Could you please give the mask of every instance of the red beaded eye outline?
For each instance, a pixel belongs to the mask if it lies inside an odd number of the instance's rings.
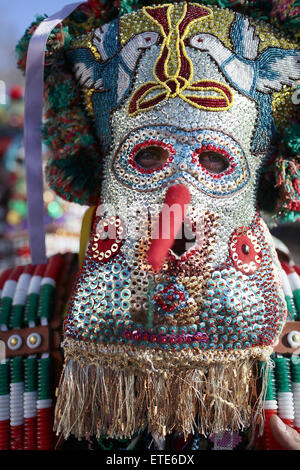
[[[140,143],[134,146],[131,152],[130,151],[128,162],[130,166],[137,170],[141,173],[146,174],[151,174],[161,170],[168,166],[174,159],[173,155],[177,152],[176,151],[171,144],[166,144],[165,142],[158,140],[148,140],[148,141]],[[165,163],[159,167],[154,169],[147,169],[143,168],[135,162],[134,158],[139,151],[148,147],[162,147],[168,151],[168,157]]]
[[[233,173],[234,170],[237,164],[234,161],[233,156],[223,149],[219,147],[210,144],[208,145],[204,145],[194,151],[192,155],[192,163],[200,167],[203,172],[207,174],[214,179],[219,179],[226,175]],[[199,155],[205,152],[211,152],[209,151],[218,153],[222,155],[227,158],[230,164],[228,168],[224,171],[220,173],[213,173],[208,170],[202,166],[198,159]]]

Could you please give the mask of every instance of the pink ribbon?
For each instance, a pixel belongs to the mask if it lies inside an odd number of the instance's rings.
[[[34,265],[47,263],[45,239],[43,188],[42,149],[41,128],[43,101],[44,79],[44,59],[47,40],[49,35],[54,28],[67,17],[83,2],[77,2],[65,6],[63,9],[49,17],[39,24],[30,41],[27,54],[25,90],[24,131],[24,139],[26,170],[28,217],[31,258],[33,266]]]

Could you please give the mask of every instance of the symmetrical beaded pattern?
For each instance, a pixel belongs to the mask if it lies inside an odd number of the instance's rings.
[[[94,119],[100,140],[106,149],[111,142],[109,115],[111,111],[123,105],[128,116],[134,117],[157,108],[161,102],[174,99],[187,102],[191,106],[209,112],[230,111],[235,102],[235,89],[256,102],[261,109],[258,119],[258,127],[253,143],[253,150],[259,154],[267,150],[272,131],[273,113],[278,126],[287,121],[292,103],[291,96],[293,91],[290,87],[299,79],[299,52],[296,44],[263,22],[252,23],[245,17],[229,10],[183,2],[177,5],[169,4],[145,8],[124,16],[74,39],[68,57],[74,65],[75,75],[81,87],[88,112]],[[207,74],[201,61],[212,61],[222,73],[217,76],[209,69]],[[137,79],[137,72],[142,69],[140,63],[145,57],[148,65],[142,80]],[[128,101],[124,107],[124,100]]]
[[[268,230],[256,211],[257,184],[262,166],[266,160],[273,127],[272,92],[290,85],[297,74],[295,65],[299,52],[291,50],[294,46],[265,25],[251,23],[242,15],[212,7],[183,3],[148,7],[115,20],[101,29],[91,32],[88,38],[77,38],[69,55],[95,121],[100,140],[107,151],[103,167],[102,193],[84,263],[75,284],[65,323],[65,337],[105,344],[124,344],[131,348],[159,351],[202,350],[230,350],[272,345],[280,333],[286,314],[279,264]],[[159,272],[155,272],[148,261],[147,254],[153,234],[152,227],[158,219],[168,187],[182,183],[190,190],[191,200],[184,221],[195,237],[181,256],[170,248]],[[135,160],[136,155],[148,147],[160,147],[168,154],[165,162],[155,170],[142,168]],[[218,153],[226,159],[228,167],[218,174],[208,171],[201,163],[201,155],[208,152]],[[104,237],[111,228],[115,230],[109,238]]]
[[[163,126],[155,126],[146,128],[136,129],[129,133],[116,152],[112,167],[116,178],[124,184],[130,185],[133,189],[146,191],[154,189],[173,182],[181,176],[185,178],[198,189],[212,196],[225,197],[243,188],[249,180],[250,172],[245,155],[239,144],[229,136],[217,131],[200,129],[188,133],[181,129]],[[144,170],[132,165],[133,158],[141,148],[146,148],[153,146],[163,147],[168,151],[169,157],[163,168],[156,170]],[[208,151],[221,152],[230,162],[229,168],[220,174],[212,174],[199,163],[199,155]],[[140,144],[135,144],[138,140]]]
[[[272,344],[282,325],[285,309],[284,300],[280,297],[268,244],[257,215],[247,231],[253,234],[260,251],[260,265],[248,274],[236,269],[233,254],[229,255],[225,263],[215,268],[208,264],[201,263],[201,250],[208,254],[205,244],[198,252],[190,248],[180,259],[171,253],[165,264],[163,273],[153,274],[145,259],[146,251],[136,252],[133,263],[130,267],[123,248],[116,254],[112,253],[110,261],[96,261],[93,250],[93,236],[87,252],[86,259],[75,286],[65,325],[65,336],[88,341],[93,341],[111,344],[126,344],[143,348],[169,350],[173,351],[190,349],[215,350],[245,349],[255,346]],[[151,302],[153,310],[153,325],[148,323],[149,300],[148,296],[150,284],[153,288]],[[94,227],[99,224],[96,216]],[[208,222],[207,233],[211,235]],[[141,270],[141,259],[145,265]]]

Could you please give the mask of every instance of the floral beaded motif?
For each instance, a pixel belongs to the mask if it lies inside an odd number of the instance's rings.
[[[158,104],[163,100],[176,97],[177,96],[186,101],[191,105],[203,110],[220,111],[225,110],[232,106],[233,102],[233,96],[231,90],[226,84],[217,82],[213,80],[201,80],[192,82],[193,74],[193,65],[185,50],[185,45],[184,41],[188,33],[190,26],[198,20],[211,16],[212,12],[209,8],[203,7],[197,4],[184,4],[182,16],[174,28],[172,24],[171,16],[174,9],[174,5],[166,5],[154,7],[144,7],[143,10],[145,14],[159,26],[163,39],[160,53],[154,66],[153,74],[158,82],[148,82],[144,84],[134,92],[129,104],[128,111],[128,115],[134,115],[139,112],[149,110]],[[194,91],[214,92],[215,95],[200,96],[189,94],[183,94],[183,90]],[[146,99],[152,91],[159,91],[156,95]],[[173,47],[176,51],[176,60],[172,52]],[[173,69],[176,70],[175,74],[168,72]]]

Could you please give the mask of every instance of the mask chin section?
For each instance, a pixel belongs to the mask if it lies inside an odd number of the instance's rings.
[[[170,251],[178,258],[179,258],[196,244],[196,236],[192,229],[188,224],[184,223],[182,223],[181,228],[178,233],[176,239],[175,239]]]

